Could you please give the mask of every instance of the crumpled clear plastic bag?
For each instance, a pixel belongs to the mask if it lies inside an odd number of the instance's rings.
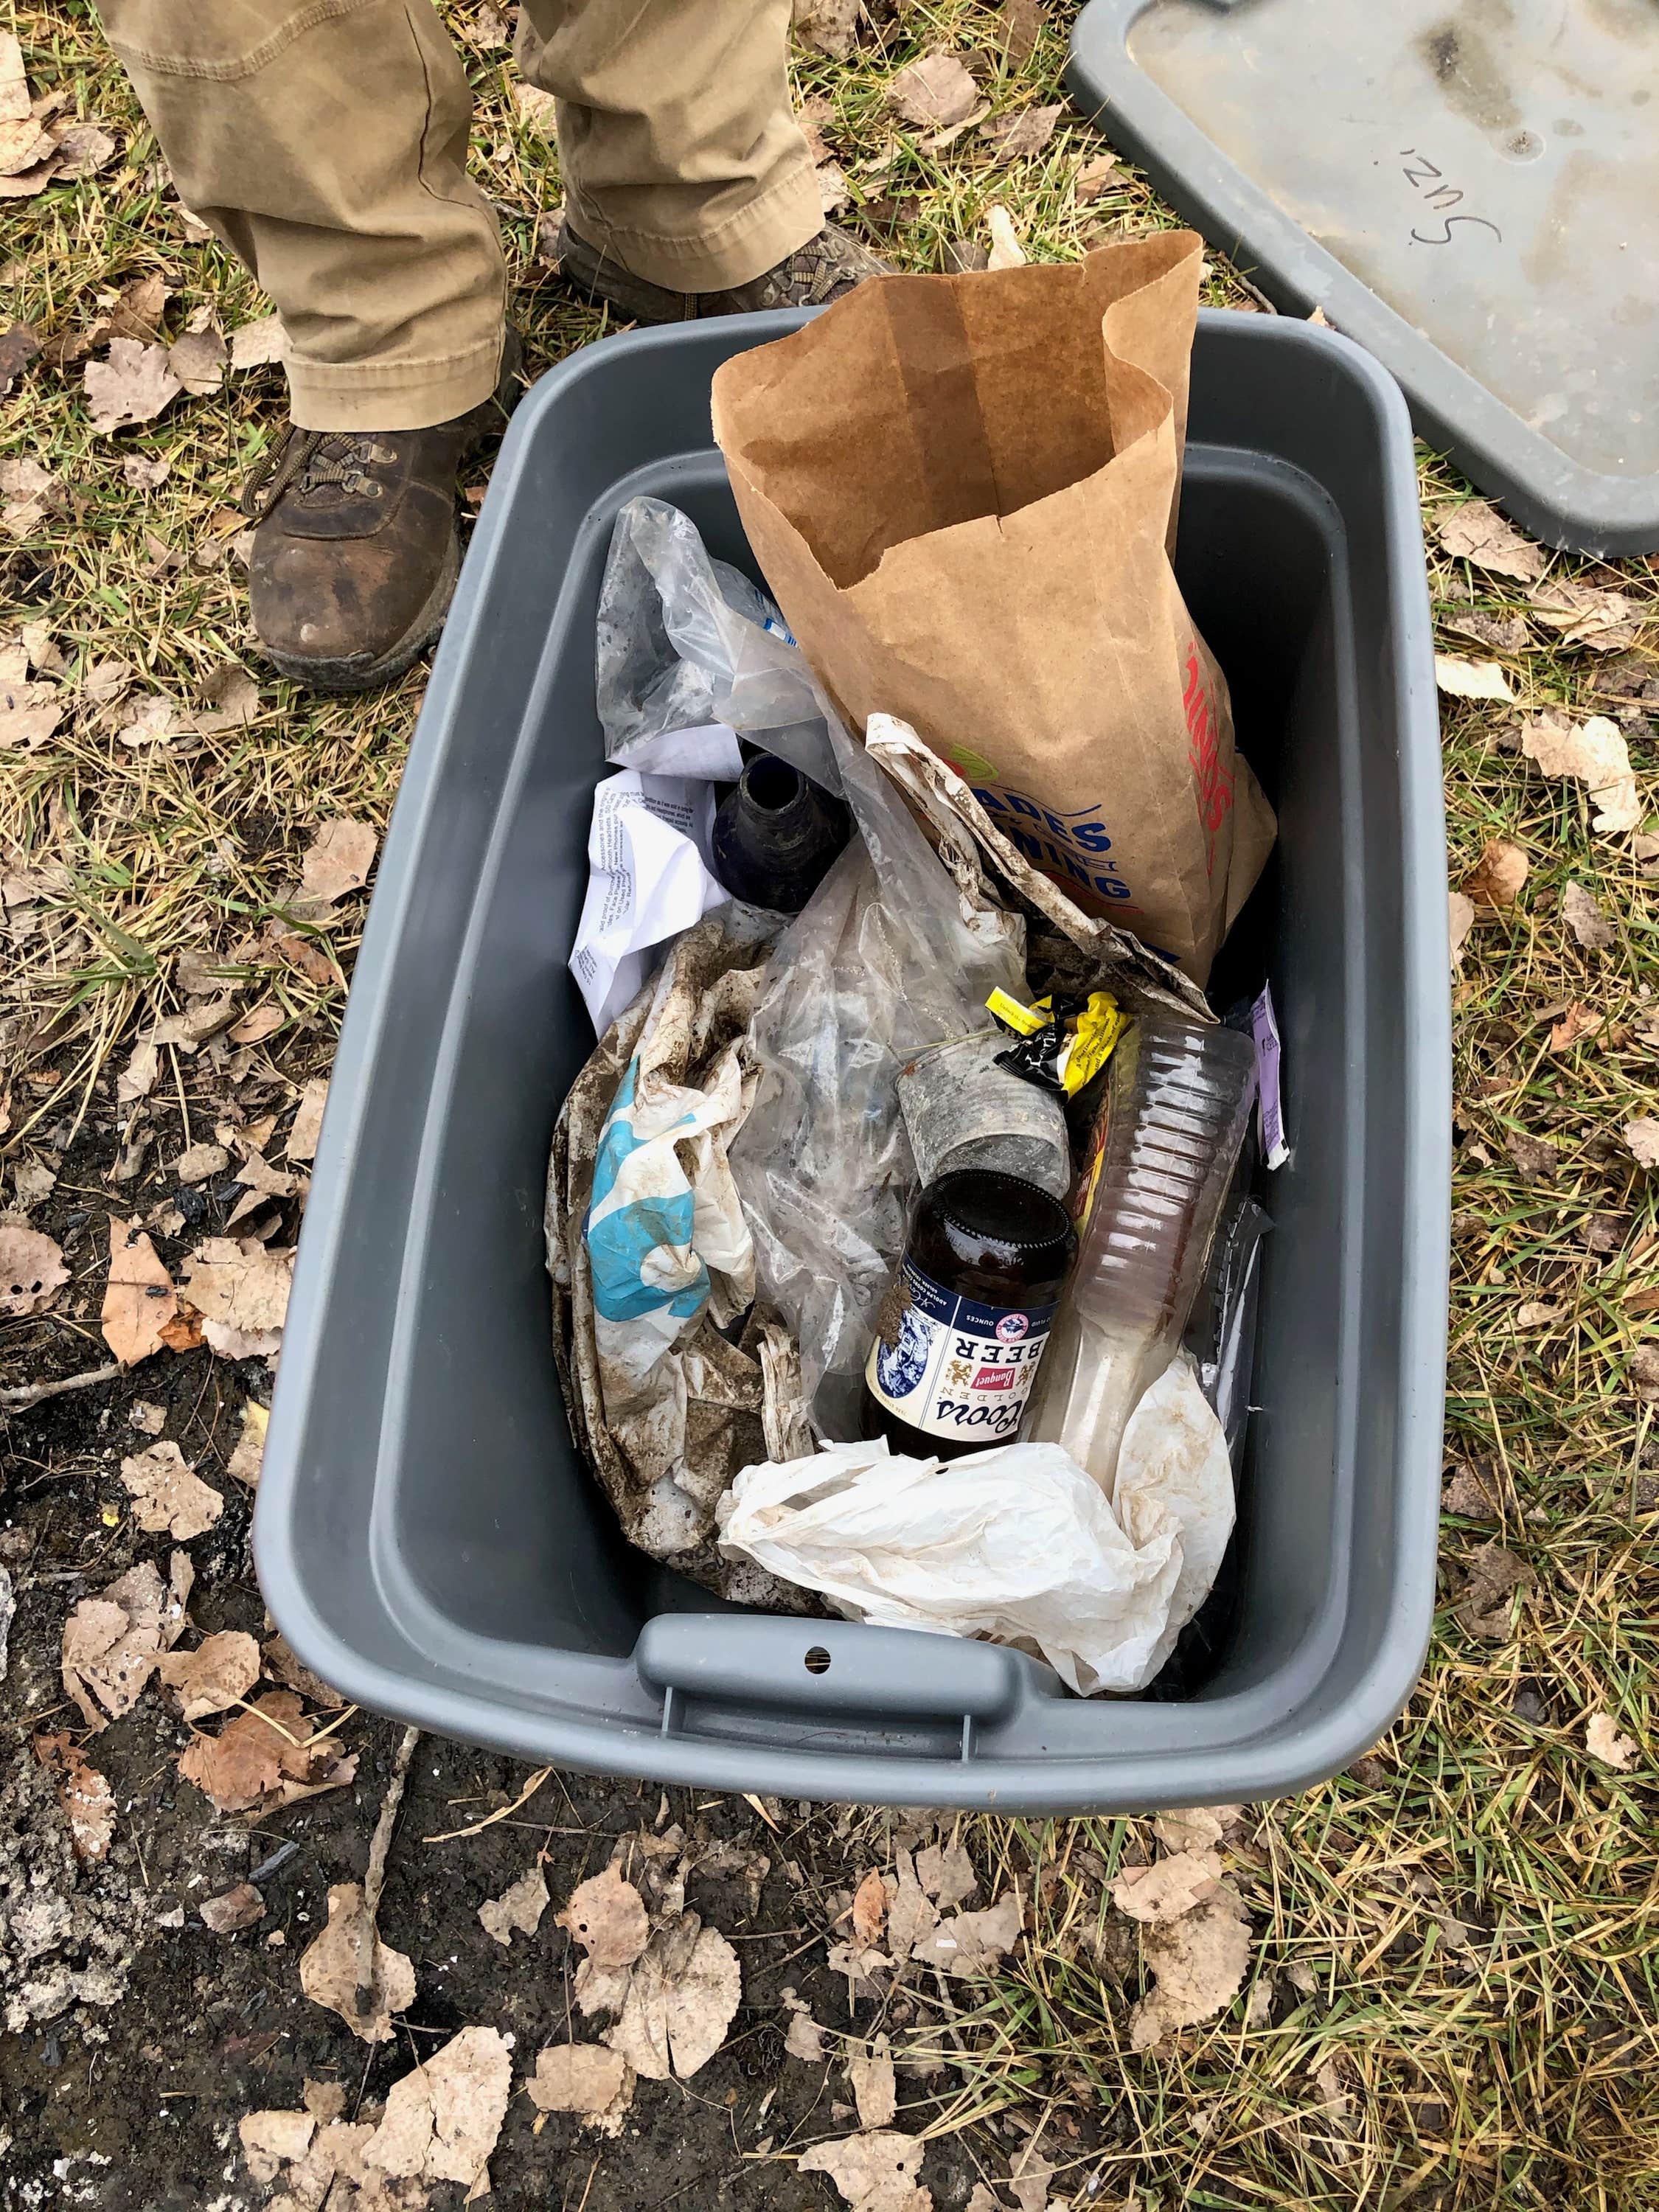
[[[855,1620],[1002,1641],[1045,1659],[1074,1692],[1134,1692],[1152,1680],[1212,1584],[1234,1521],[1233,1489],[1224,1438],[1188,1360],[1180,1355],[1144,1395],[1127,1426],[1120,1459],[1115,1509],[1099,1486],[1056,1444],[1019,1443],[945,1462],[890,1454],[884,1442],[828,1444],[816,1455],[745,1468],[715,1508],[720,1550],[823,1594],[837,1611]]]
[[[1024,921],[994,905],[975,869],[957,877],[940,860],[882,769],[830,719],[830,738],[858,834],[773,950],[756,1007],[749,1043],[761,1079],[753,1105],[729,1157],[753,1237],[760,1293],[783,1316],[800,1348],[806,1397],[822,1435],[855,1436],[862,1366],[879,1301],[901,1251],[917,1174],[897,1092],[900,1072],[918,1053],[986,1027],[985,1000],[994,988],[1024,989]]]
[[[620,764],[650,767],[662,735],[717,724],[756,738],[831,789],[837,788],[822,726],[822,703],[810,671],[774,602],[740,571],[709,556],[690,518],[662,501],[641,496],[627,502],[618,514],[599,593],[596,631],[596,699],[609,758]],[[735,772],[712,766],[706,772],[718,776]],[[678,773],[698,772],[687,763]]]

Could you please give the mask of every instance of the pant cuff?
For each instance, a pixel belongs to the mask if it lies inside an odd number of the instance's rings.
[[[678,236],[631,228],[607,220],[602,203],[589,198],[566,177],[566,214],[574,229],[589,244],[605,249],[641,281],[678,292],[691,294],[720,291],[753,282],[817,234],[824,222],[822,197],[814,169],[808,164],[792,171],[734,216]]]
[[[291,418],[298,428],[322,431],[403,431],[432,427],[452,420],[490,398],[498,381],[505,327],[463,353],[435,357],[341,364],[310,362],[290,352],[285,362],[290,394]]]

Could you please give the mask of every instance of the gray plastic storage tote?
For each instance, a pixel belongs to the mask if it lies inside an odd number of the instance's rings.
[[[428,1729],[526,1759],[718,1789],[935,1806],[1109,1811],[1285,1793],[1343,1767],[1384,1729],[1413,1686],[1431,1620],[1441,1445],[1449,1130],[1448,918],[1437,715],[1410,429],[1398,389],[1361,350],[1334,335],[1261,316],[1204,313],[1196,342],[1177,568],[1186,599],[1231,679],[1242,744],[1279,811],[1279,849],[1217,972],[1218,994],[1267,959],[1282,1029],[1291,1161],[1273,1180],[1254,1416],[1243,1476],[1231,1606],[1208,1667],[1182,1701],[1071,1699],[1040,1664],[988,1644],[733,1611],[627,1548],[570,1439],[554,1366],[542,1237],[543,1183],[555,1114],[593,1039],[565,965],[586,884],[590,793],[605,764],[593,690],[595,595],[617,507],[642,492],[684,507],[721,557],[747,560],[709,422],[710,376],[724,357],[797,326],[793,313],[702,322],[614,337],[563,362],[521,404],[499,459],[415,734],[356,969],[301,1241],[255,1519],[256,1560],[270,1611],[303,1661],[355,1699]]]

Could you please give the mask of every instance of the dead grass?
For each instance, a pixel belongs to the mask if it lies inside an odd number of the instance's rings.
[[[1448,702],[1445,731],[1451,881],[1459,883],[1493,836],[1522,846],[1533,871],[1516,907],[1477,919],[1456,989],[1458,1134],[1447,1458],[1486,1483],[1492,1514],[1444,1524],[1444,1605],[1422,1687],[1387,1742],[1352,1775],[1254,1815],[1230,1863],[1255,1918],[1254,2004],[1184,2034],[1169,2055],[1131,2056],[1124,2025],[1139,1972],[1108,1943],[1101,1875],[1146,1838],[1133,1823],[971,1824],[975,1854],[1036,1896],[1036,1936],[977,2009],[914,2027],[950,2057],[931,2124],[950,2130],[989,2112],[1039,2138],[1072,2202],[1171,2206],[1582,2206],[1629,2212],[1659,2203],[1659,2006],[1655,1990],[1655,1407],[1630,1364],[1659,1326],[1659,1228],[1654,1194],[1620,1136],[1627,1120],[1659,1114],[1653,864],[1594,830],[1581,787],[1546,781],[1504,739],[1518,713]],[[378,699],[308,701],[251,663],[260,681],[257,721],[135,752],[94,712],[77,710],[0,779],[0,874],[62,866],[58,889],[12,909],[0,1046],[12,1086],[8,1159],[21,1164],[108,1104],[106,1061],[143,1009],[174,1010],[179,953],[215,956],[246,1006],[281,1008],[257,1065],[274,1082],[326,1060],[343,1003],[356,922],[319,932],[325,981],[268,950],[315,824],[343,814],[385,826],[421,691],[421,672]],[[280,377],[256,370],[114,441],[90,434],[77,375],[36,365],[0,407],[0,457],[32,455],[62,479],[70,505],[0,555],[10,620],[46,623],[73,693],[94,661],[118,654],[185,714],[206,678],[250,652],[228,516],[244,472],[282,428]],[[1080,209],[1074,177],[1102,142],[1071,115],[1032,160],[993,167],[971,131],[939,151],[893,125],[882,87],[895,67],[939,45],[986,52],[981,88],[994,111],[1060,94],[1060,14],[1018,71],[989,60],[995,18],[965,1],[886,16],[847,65],[803,54],[797,72],[872,234],[904,266],[934,267],[952,240],[986,240],[987,209],[1003,204],[1032,258],[1072,255],[1103,229],[1172,220],[1129,170]],[[170,325],[209,301],[231,329],[266,306],[216,248],[189,242],[146,127],[83,5],[17,9],[31,78],[122,133],[122,155],[104,176],[8,205],[9,312],[51,334],[80,326],[133,276],[160,270],[177,286]],[[471,46],[477,171],[501,210],[533,364],[602,332],[536,261],[536,211],[557,198],[553,156],[511,107],[507,54]],[[1639,780],[1654,788],[1655,629],[1623,656],[1569,651],[1535,624],[1503,659],[1522,702],[1621,717]],[[1472,1555],[1495,1540],[1530,1572],[1493,1636],[1477,1634],[1453,1611]],[[1431,580],[1441,618],[1527,614],[1524,590],[1436,556]],[[1607,950],[1583,951],[1559,908],[1570,881],[1591,891],[1618,933]],[[1638,1746],[1628,1775],[1588,1757],[1585,1722],[1606,1712]],[[1616,585],[1659,615],[1651,564],[1605,570],[1566,560],[1561,568]],[[1528,1179],[1505,1147],[1519,1133],[1559,1147],[1553,1171]],[[1467,495],[1461,479],[1425,456],[1423,493],[1431,509]],[[125,454],[168,459],[166,483],[146,494],[123,479]],[[1218,261],[1209,290],[1218,304],[1255,305]],[[193,1071],[170,1051],[161,1088],[186,1100]],[[1579,1041],[1552,1048],[1564,1010],[1583,1009]],[[1447,650],[1486,653],[1448,626]],[[185,556],[161,574],[155,544]]]

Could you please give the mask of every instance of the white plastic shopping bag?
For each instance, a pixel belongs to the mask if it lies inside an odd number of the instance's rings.
[[[1097,1484],[1056,1444],[1020,1443],[945,1462],[890,1454],[884,1442],[827,1445],[817,1456],[744,1468],[715,1510],[721,1550],[821,1593],[845,1616],[873,1623],[991,1638],[1035,1652],[1079,1693],[1137,1691],[1152,1679],[1211,1585],[1234,1519],[1231,1474],[1222,1431],[1183,1356],[1142,1395],[1125,1435],[1117,1477],[1117,1512]]]

